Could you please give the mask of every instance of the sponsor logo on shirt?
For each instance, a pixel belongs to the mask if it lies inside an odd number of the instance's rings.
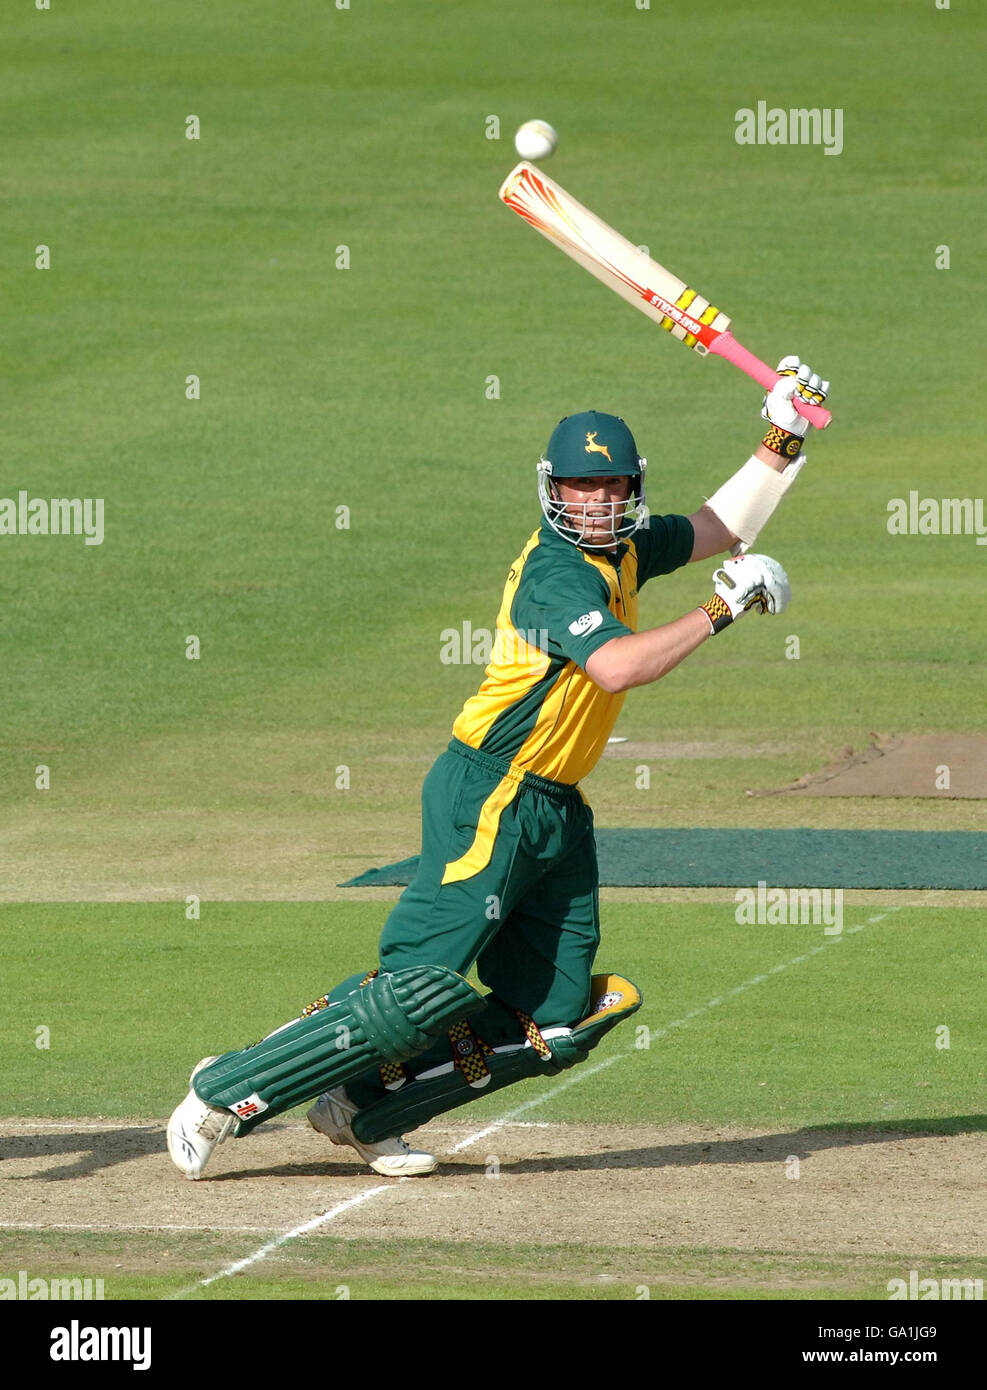
[[[581,616],[570,624],[568,630],[574,636],[584,635],[593,631],[603,623],[603,615],[599,610],[594,610]]]

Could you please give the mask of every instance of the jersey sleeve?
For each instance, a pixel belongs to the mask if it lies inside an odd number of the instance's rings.
[[[593,652],[613,638],[629,634],[632,630],[612,614],[608,608],[609,590],[600,573],[590,566],[581,564],[552,567],[529,561],[511,605],[511,622],[516,630],[553,657],[573,661],[583,668]]]
[[[638,587],[653,577],[670,573],[688,563],[694,547],[695,536],[691,521],[685,515],[669,514],[650,517],[645,526],[635,533],[632,538],[638,558]]]

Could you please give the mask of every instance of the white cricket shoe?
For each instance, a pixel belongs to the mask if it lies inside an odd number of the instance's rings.
[[[236,1117],[230,1110],[210,1106],[203,1102],[191,1087],[188,1094],[171,1115],[167,1128],[167,1140],[170,1157],[189,1180],[199,1179],[215,1147],[226,1139],[238,1122]],[[217,1058],[208,1057],[201,1060],[191,1072],[190,1083],[198,1072]]]
[[[333,1144],[351,1146],[379,1175],[399,1177],[430,1174],[437,1168],[438,1162],[435,1156],[426,1152],[412,1150],[405,1140],[398,1136],[382,1140],[372,1144],[363,1144],[354,1135],[349,1125],[359,1108],[350,1099],[342,1086],[321,1095],[308,1111],[308,1119],[313,1128],[328,1137]]]

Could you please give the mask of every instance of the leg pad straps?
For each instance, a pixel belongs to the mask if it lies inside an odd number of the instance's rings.
[[[517,1043],[488,1050],[479,1038],[480,1049],[465,1050],[475,1033],[468,1028],[469,1037],[460,1029],[452,1040],[454,1053],[460,1051],[460,1060],[432,1068],[357,1114],[352,1123],[353,1134],[363,1143],[371,1143],[409,1131],[446,1112],[523,1079],[535,1076],[553,1076],[585,1059],[607,1032],[639,1009],[643,1001],[640,991],[629,980],[615,975],[593,976],[590,1007],[586,1018],[574,1027],[537,1028],[531,1020],[519,1015],[525,1038]],[[462,1065],[472,1058],[474,1066]]]

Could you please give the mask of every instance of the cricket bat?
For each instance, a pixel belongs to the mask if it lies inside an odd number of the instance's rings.
[[[697,353],[722,356],[769,391],[780,379],[777,373],[742,345],[729,331],[732,319],[588,210],[555,181],[523,160],[506,179],[499,192],[501,200],[584,268]],[[832,416],[823,407],[793,400],[794,408],[818,429],[828,427]]]

